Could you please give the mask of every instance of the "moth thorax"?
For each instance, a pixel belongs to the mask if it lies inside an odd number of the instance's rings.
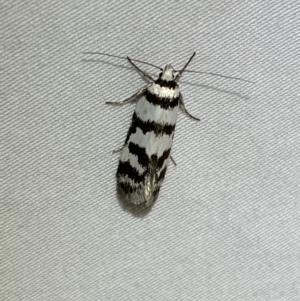
[[[166,65],[166,66],[163,71],[161,77],[162,80],[169,81],[173,81],[174,79],[174,70],[172,66],[170,65]]]

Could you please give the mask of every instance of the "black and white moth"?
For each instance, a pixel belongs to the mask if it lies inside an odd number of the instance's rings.
[[[137,102],[135,110],[133,114],[132,121],[123,146],[120,150],[121,152],[117,174],[117,187],[118,193],[122,199],[126,200],[135,205],[144,204],[149,208],[157,198],[165,175],[168,163],[170,158],[174,162],[170,154],[171,150],[179,107],[190,117],[199,121],[199,119],[191,115],[185,107],[177,82],[184,72],[200,73],[253,83],[253,81],[242,79],[237,77],[227,76],[215,73],[202,71],[192,71],[185,69],[196,54],[195,51],[181,70],[176,70],[170,65],[166,65],[164,69],[142,61],[127,59],[133,67],[145,77],[150,83],[143,87],[136,93],[132,96],[122,101],[116,102],[105,102],[112,104],[122,104],[134,101]],[[154,80],[151,76],[137,67],[132,61],[148,64],[161,70],[158,79]],[[85,54],[97,54],[120,58],[125,58],[119,56],[98,52],[82,52]]]
[[[128,60],[150,83],[143,87],[136,93],[132,96],[120,102],[106,102],[108,103],[121,104],[136,101],[136,107],[132,117],[132,121],[124,144],[122,148],[117,173],[117,190],[121,198],[133,204],[138,205],[144,203],[147,207],[151,206],[158,196],[166,172],[171,150],[179,107],[189,116],[194,119],[199,121],[199,119],[189,114],[184,104],[182,95],[179,89],[177,82],[188,65],[195,55],[195,52],[180,71],[175,71],[171,65],[166,65],[164,69],[159,68],[161,71],[156,81],[147,73],[141,70],[127,57]]]

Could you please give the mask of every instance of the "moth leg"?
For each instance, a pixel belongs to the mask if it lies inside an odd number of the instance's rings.
[[[132,66],[146,78],[151,81],[154,82],[155,80],[148,74],[144,71],[143,71],[133,63],[131,59],[128,57],[127,58],[127,59]]]
[[[171,155],[170,158],[172,162],[176,167],[177,165],[175,161]]]
[[[181,107],[181,108],[187,115],[193,119],[198,120],[196,121],[200,121],[201,120],[197,118],[190,114],[187,110],[184,103],[183,98],[181,93],[179,93],[179,103]]]
[[[113,154],[114,154],[118,153],[122,151],[123,147],[119,147],[121,148],[116,148],[118,149],[113,150]]]
[[[151,83],[149,84],[145,86],[144,86],[133,95],[130,97],[124,100],[120,101],[107,101],[106,104],[122,104],[134,101],[137,101],[140,96],[141,98],[141,95],[153,84]]]

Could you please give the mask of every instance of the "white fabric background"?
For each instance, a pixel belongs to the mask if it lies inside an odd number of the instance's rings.
[[[300,300],[300,104],[299,74],[300,70],[300,16],[299,1],[60,1],[5,1],[1,0],[1,139],[2,145],[1,168],[4,172],[1,176],[1,300],[289,300]],[[82,51],[100,51],[145,60],[160,66],[170,63],[176,68],[182,67],[193,51],[198,52],[189,69],[210,71],[257,81],[255,85],[206,75],[184,74],[180,84],[188,110],[202,121],[198,123],[179,113],[172,154],[178,166],[170,165],[158,200],[152,209],[145,214],[125,208],[116,197],[115,180],[118,158],[112,151],[123,144],[135,105],[115,107],[105,105],[106,100],[121,100],[131,95],[145,83],[126,61],[101,56],[83,55]],[[155,69],[142,65],[147,71],[157,73]]]

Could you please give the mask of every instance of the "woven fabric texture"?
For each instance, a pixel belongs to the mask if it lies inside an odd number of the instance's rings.
[[[1,0],[1,180],[0,299],[5,301],[112,300],[199,300],[207,301],[300,300],[300,62],[300,14],[299,1],[81,1],[77,0],[57,1],[5,1]],[[135,105],[113,106],[105,105],[105,101],[122,100],[136,92],[146,81],[123,59],[84,53],[95,51],[143,60],[162,67],[169,64],[180,70],[194,51],[198,52],[188,69],[213,72],[255,81],[255,84],[202,74],[184,73],[180,84],[187,110],[202,120],[198,123],[180,112],[172,152],[177,167],[170,163],[157,203],[147,213],[129,208],[117,199],[115,175],[119,156],[111,152],[123,145]],[[158,71],[150,66],[138,65],[155,77]]]

